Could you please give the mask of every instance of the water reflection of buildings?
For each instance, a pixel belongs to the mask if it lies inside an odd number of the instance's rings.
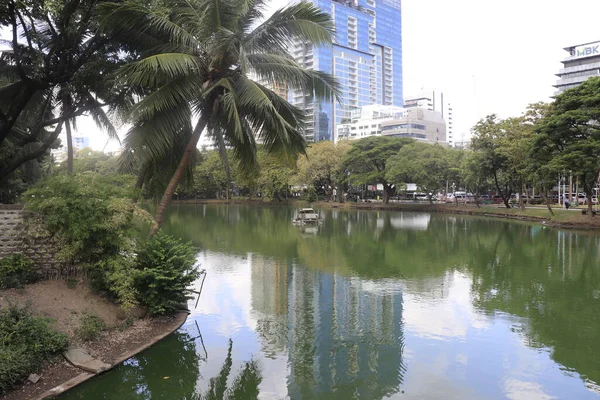
[[[402,297],[401,292],[377,288],[377,282],[363,282],[357,279],[336,276],[305,268],[282,264],[270,260],[254,257],[252,268],[252,307],[258,315],[258,328],[264,352],[273,356],[287,350],[289,361],[288,391],[291,398],[331,398],[333,392],[336,398],[344,399],[353,397],[377,399],[399,391],[404,370],[403,358]]]
[[[411,213],[399,212],[401,213],[387,214],[385,217],[377,218],[377,228],[382,229],[385,225],[387,216],[389,219],[389,223],[394,229],[417,230],[427,230],[431,218],[431,214],[409,212]]]

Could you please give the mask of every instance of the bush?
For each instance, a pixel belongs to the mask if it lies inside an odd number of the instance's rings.
[[[135,238],[138,234],[134,220],[134,215],[150,221],[152,216],[135,206],[136,192],[132,189],[132,183],[122,176],[106,177],[91,172],[72,176],[59,175],[48,178],[23,195],[27,208],[41,216],[43,226],[54,239],[56,247],[60,249],[57,258],[66,263],[91,269],[90,273],[98,289],[107,290],[116,296],[117,300],[125,306],[131,306],[135,295],[132,276]]]
[[[29,259],[19,252],[8,256],[0,260],[0,289],[11,288],[15,287],[20,288],[27,283],[33,282],[35,277],[33,270],[34,263]]]
[[[158,233],[148,240],[138,254],[136,261],[135,285],[140,302],[149,308],[150,314],[166,314],[174,311],[190,297],[185,290],[199,277],[199,272],[195,265],[195,252],[191,244],[164,234]]]
[[[98,316],[94,315],[83,315],[80,320],[80,325],[76,332],[77,336],[81,339],[85,341],[93,340],[99,337],[106,326],[105,322]]]
[[[318,200],[316,190],[312,185],[308,187],[308,188],[305,195],[305,200],[308,202],[314,202]]]
[[[41,317],[34,317],[25,309],[12,306],[5,309],[0,310],[0,393],[4,393],[23,380],[31,373],[39,369],[44,362],[67,349],[67,335],[52,330],[48,325],[49,319]]]

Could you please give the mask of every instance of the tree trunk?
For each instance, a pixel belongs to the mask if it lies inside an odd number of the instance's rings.
[[[384,204],[389,204],[389,202],[391,194],[391,186],[387,184],[383,184],[384,192]]]
[[[510,197],[511,196],[504,196],[502,197],[505,207],[509,209],[511,208],[509,203]]]
[[[1,119],[0,117],[0,145],[7,138],[11,131],[11,130],[21,113],[25,108],[30,100],[36,92],[37,90],[28,83],[21,81],[19,81],[5,87],[2,89],[9,89],[9,86],[22,86],[19,90],[17,95],[13,97],[7,111]]]
[[[142,189],[144,184],[148,169],[147,164],[143,164],[141,167],[137,177],[137,179],[134,187],[137,189]]]
[[[551,215],[553,216],[555,215],[547,196],[546,197],[546,193],[544,189],[543,188],[540,192],[544,202],[546,205]]]
[[[155,215],[155,224],[151,229],[148,236],[150,237],[157,233],[163,222],[164,214],[180,181],[189,162],[192,154],[195,150],[200,137],[206,126],[206,121],[201,117],[196,126],[183,154],[182,158],[165,191],[160,202]]]
[[[65,123],[67,142],[67,168],[68,174],[73,174],[73,145],[71,128],[71,124],[69,120],[68,119]]]
[[[54,131],[50,136],[46,142],[42,143],[38,149],[25,154],[22,154],[14,158],[4,169],[0,170],[0,182],[4,180],[14,171],[26,162],[37,158],[42,156],[52,145],[56,141],[61,131],[63,122],[60,122],[56,127]]]
[[[590,216],[590,218],[592,218],[594,217],[592,205],[592,199],[591,190],[587,191],[586,192],[587,203],[588,212]]]
[[[523,183],[521,186],[521,193],[519,195],[519,203],[521,210],[525,210],[525,205],[523,197]]]

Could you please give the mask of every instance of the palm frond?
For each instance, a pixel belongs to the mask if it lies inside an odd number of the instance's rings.
[[[191,55],[180,53],[165,53],[147,57],[141,60],[127,65],[121,68],[119,74],[124,81],[130,85],[153,88],[160,87],[163,82],[162,78],[173,79],[184,77],[188,77],[199,73],[200,70],[199,59]]]
[[[116,129],[113,123],[109,117],[102,108],[96,108],[89,111],[89,113],[92,117],[97,127],[103,130],[108,136],[111,140],[117,140],[121,145],[121,141],[119,137]]]
[[[269,18],[246,36],[244,40],[244,46],[249,53],[285,53],[293,40],[310,43],[316,45],[331,44],[334,36],[334,25],[329,14],[306,2],[300,2],[277,11]]]
[[[333,98],[340,102],[340,91],[339,86],[332,76],[321,71],[310,70],[303,67],[294,60],[289,57],[277,54],[248,54],[247,57],[251,69],[258,78],[273,82],[284,82],[292,88],[301,90],[307,93],[311,93],[318,99],[330,100]]]
[[[306,144],[301,132],[302,124],[302,112],[270,90],[244,77],[240,77],[236,82],[235,88],[238,98],[238,105],[240,112],[249,123],[255,133],[259,134],[267,150],[278,149],[284,149],[292,153],[304,152]]]
[[[198,76],[178,78],[152,92],[132,108],[131,115],[134,120],[149,120],[153,118],[154,114],[168,111],[180,107],[186,107],[190,99],[198,97],[202,94],[202,79]]]
[[[185,46],[191,53],[198,48],[197,41],[195,37],[169,18],[169,16],[152,9],[151,7],[128,3],[122,3],[111,2],[98,5],[98,10],[102,17],[100,26],[103,31],[117,34],[125,32],[129,35],[128,41],[136,43],[137,39],[147,40],[146,34],[152,37],[164,37],[165,41],[171,44]]]
[[[178,138],[187,131],[191,123],[192,116],[190,108],[186,106],[166,111],[155,113],[152,119],[139,121],[128,131],[123,142],[125,149],[130,149],[137,152],[141,158],[157,160],[163,158],[171,152],[180,139]]]

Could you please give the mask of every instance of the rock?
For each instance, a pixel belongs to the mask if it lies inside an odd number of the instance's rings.
[[[36,384],[40,379],[40,375],[34,374],[30,374],[27,380],[34,384]]]
[[[95,359],[88,354],[84,349],[78,348],[72,348],[67,351],[64,355],[67,360],[72,364],[77,367],[86,371],[94,373],[98,373],[106,370],[110,368],[111,366],[105,363],[100,360]]]

